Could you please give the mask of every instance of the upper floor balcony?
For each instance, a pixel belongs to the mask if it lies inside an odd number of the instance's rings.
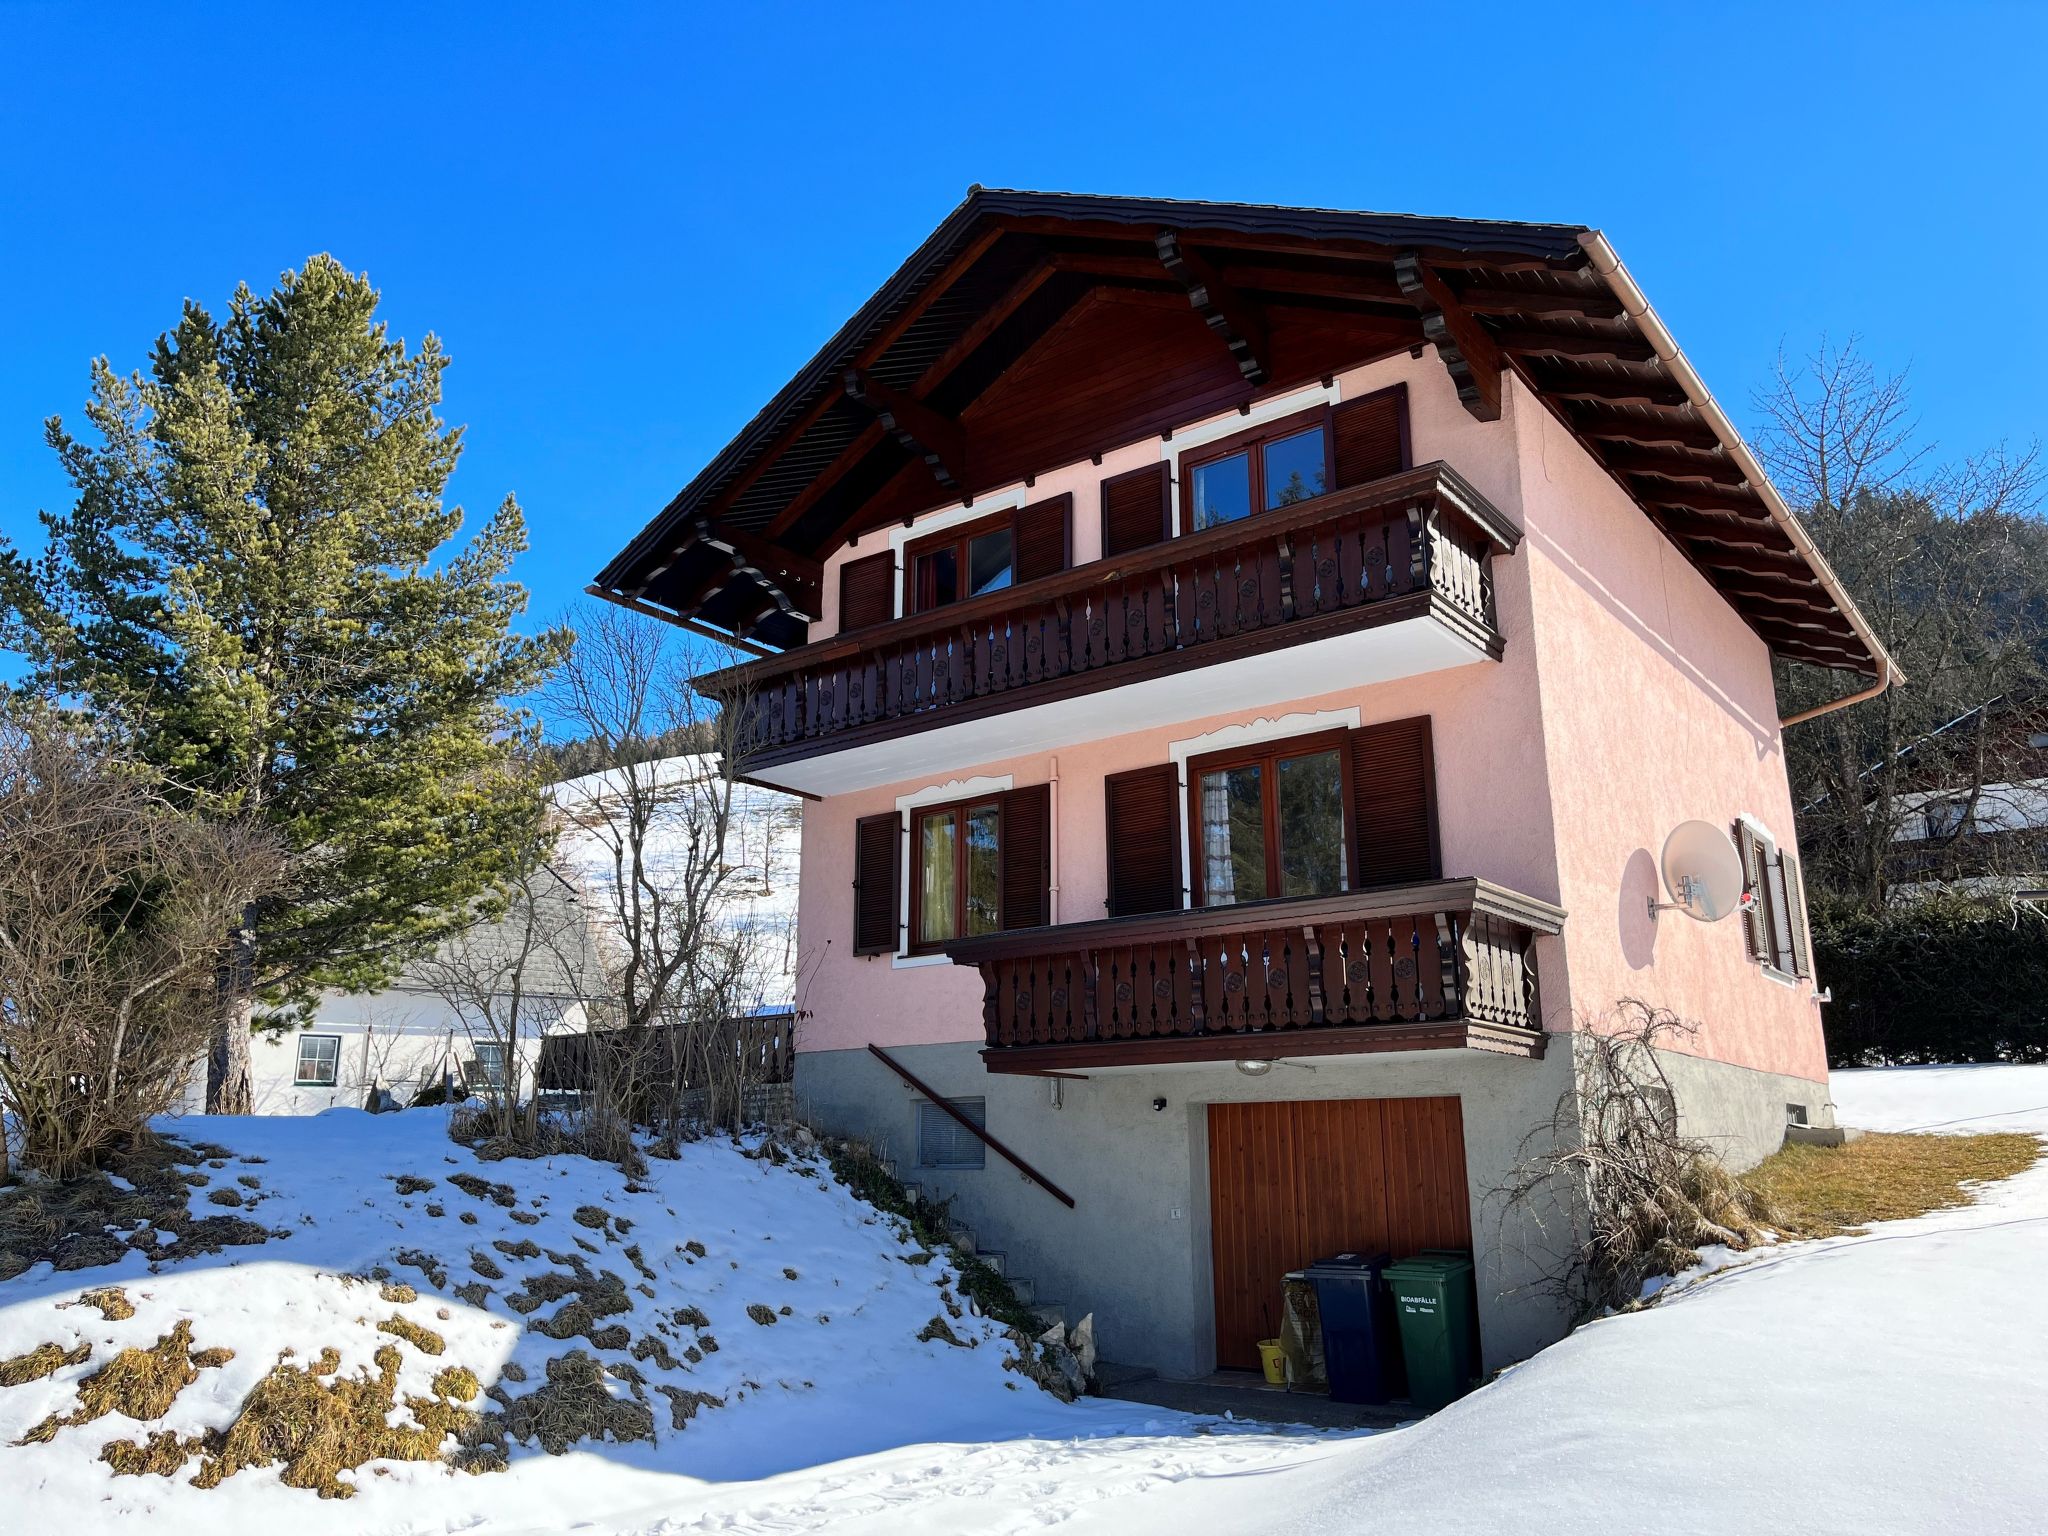
[[[697,686],[741,711],[738,749],[751,777],[809,793],[838,793],[1315,693],[1498,659],[1503,647],[1494,611],[1491,559],[1516,549],[1520,531],[1450,466],[1438,461],[1303,501],[708,675]]]

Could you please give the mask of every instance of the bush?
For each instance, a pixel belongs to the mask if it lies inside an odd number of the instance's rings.
[[[2048,1060],[2048,919],[2030,905],[1943,895],[1873,911],[1821,903],[1813,906],[1811,918],[1818,983],[1834,992],[1825,1016],[1829,1058],[1833,1066]]]

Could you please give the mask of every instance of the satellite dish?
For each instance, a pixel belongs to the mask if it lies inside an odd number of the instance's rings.
[[[1667,838],[1661,858],[1662,879],[1674,900],[1667,903],[1649,902],[1653,918],[1659,910],[1676,909],[1701,922],[1717,922],[1742,906],[1745,880],[1741,856],[1727,832],[1712,823],[1692,819],[1676,826]]]

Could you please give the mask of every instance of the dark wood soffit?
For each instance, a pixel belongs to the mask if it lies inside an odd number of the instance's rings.
[[[1541,1059],[1548,1039],[1541,1031],[1453,1020],[1408,1024],[1397,1023],[1173,1036],[1128,1040],[985,1048],[980,1052],[988,1072],[1034,1074],[1050,1070],[1163,1065],[1243,1059],[1273,1059],[1428,1050],[1474,1049],[1529,1059]]]

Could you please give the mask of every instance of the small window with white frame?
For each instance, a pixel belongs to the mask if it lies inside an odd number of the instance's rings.
[[[504,1092],[509,1087],[504,1045],[493,1042],[476,1042],[473,1047],[475,1055],[470,1065],[470,1087],[491,1092]]]
[[[1736,824],[1736,840],[1744,868],[1745,888],[1743,930],[1749,957],[1769,973],[1784,979],[1813,977],[1801,873],[1796,855],[1780,849],[1768,830],[1746,816]]]
[[[929,1100],[920,1100],[917,1105],[918,1167],[941,1170],[963,1170],[982,1169],[985,1165],[984,1143],[940,1104]],[[986,1125],[985,1098],[951,1098],[946,1104],[979,1128]]]
[[[336,1035],[304,1034],[299,1037],[295,1074],[295,1086],[336,1086],[338,1079],[338,1068],[341,1039]]]

